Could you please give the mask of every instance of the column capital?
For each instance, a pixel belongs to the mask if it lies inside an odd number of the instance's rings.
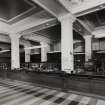
[[[43,41],[39,43],[42,45],[47,43]]]
[[[31,47],[31,44],[24,44],[24,48],[29,47]]]
[[[84,35],[83,38],[85,39],[89,38],[90,39],[94,36],[91,35]]]
[[[61,16],[57,19],[61,22],[67,20],[69,20],[73,23],[76,19],[75,15],[74,17],[70,12],[69,14],[62,16]]]
[[[22,36],[20,34],[14,33],[10,33],[9,35],[11,39],[18,39]]]
[[[41,43],[39,44],[43,46],[44,44],[44,46],[48,46],[50,44],[45,42],[39,42]]]

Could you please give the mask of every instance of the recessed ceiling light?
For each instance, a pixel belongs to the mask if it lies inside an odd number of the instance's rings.
[[[78,29],[80,33],[82,30],[82,29]]]
[[[50,24],[47,23],[46,25],[48,26]]]

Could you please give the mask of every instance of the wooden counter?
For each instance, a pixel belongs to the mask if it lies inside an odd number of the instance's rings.
[[[8,78],[14,80],[18,80],[30,82],[39,84],[48,86],[58,88],[69,90],[75,90],[81,92],[92,93],[100,95],[105,96],[105,76],[93,75],[78,75],[62,73],[47,72],[43,72],[29,71],[22,70],[20,71],[6,71],[0,70],[0,77],[3,78]]]

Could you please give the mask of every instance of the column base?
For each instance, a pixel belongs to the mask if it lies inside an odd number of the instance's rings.
[[[67,73],[71,74],[75,73],[75,71],[70,69],[63,69],[62,71],[66,72]]]
[[[20,70],[20,68],[18,68],[12,67],[11,70]]]

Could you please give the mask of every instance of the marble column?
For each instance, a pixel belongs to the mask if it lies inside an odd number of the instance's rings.
[[[30,56],[31,50],[29,49],[25,49],[25,62],[30,62]]]
[[[92,60],[92,35],[86,35],[84,36],[85,42],[85,60],[86,62],[90,60],[91,58]]]
[[[65,16],[61,18],[60,17],[61,27],[61,66],[62,70],[68,73],[71,73],[71,71],[74,71],[74,65],[73,50],[73,23],[75,20],[75,19],[72,15],[68,15],[66,16]]]
[[[41,46],[42,46],[41,49],[41,62],[47,62],[47,54],[50,50],[50,46],[48,44],[44,42],[40,42]]]
[[[11,38],[11,69],[20,68],[20,59],[19,46],[19,40],[18,35],[12,34],[10,38]]]

